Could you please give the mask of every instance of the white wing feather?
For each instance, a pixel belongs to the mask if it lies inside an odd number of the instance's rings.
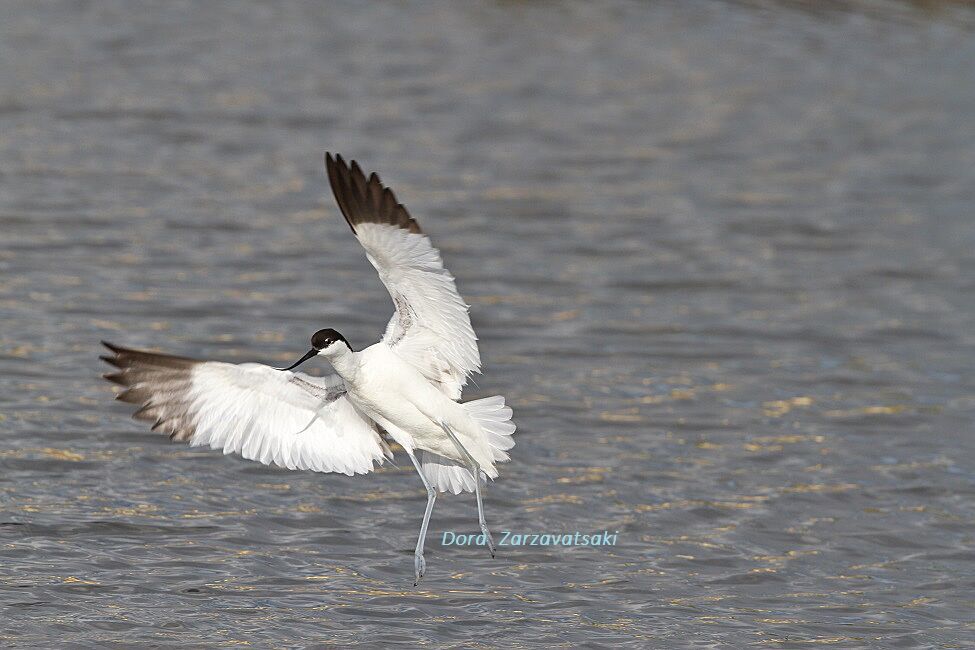
[[[226,454],[237,453],[245,458],[290,469],[357,474],[372,471],[374,462],[382,463],[384,456],[381,440],[372,423],[363,416],[343,394],[328,401],[317,398],[289,380],[294,376],[310,384],[314,378],[298,373],[283,372],[258,364],[237,365],[208,362],[199,365],[192,374],[192,388],[189,395],[189,409],[193,412],[197,433],[188,440],[192,446],[209,446]]]
[[[366,473],[390,455],[373,422],[358,411],[345,395],[343,382],[337,375],[319,378],[251,363],[239,365],[212,361],[200,361],[124,348],[107,344],[115,355],[102,358],[120,370],[105,377],[127,388],[116,397],[121,400],[142,405],[134,417],[154,421],[153,429],[169,433],[172,439],[241,455],[248,459],[285,468],[351,474]]]
[[[341,211],[360,242],[391,296],[396,310],[386,329],[383,341],[453,399],[459,399],[467,377],[481,369],[477,342],[468,313],[469,308],[458,293],[454,278],[444,267],[440,254],[389,188],[385,187],[375,172],[367,178],[354,160],[349,167],[340,156],[326,155],[326,165],[332,190]]]
[[[367,257],[377,271],[393,300],[396,310],[387,327],[383,341],[432,381],[437,382],[451,398],[457,399],[468,376],[481,368],[476,336],[471,325],[468,306],[458,293],[453,276],[444,268],[440,254],[425,235],[409,232],[393,226],[367,223],[357,226],[357,237],[367,252]]]

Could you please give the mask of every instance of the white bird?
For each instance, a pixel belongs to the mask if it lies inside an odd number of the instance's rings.
[[[496,463],[508,461],[515,426],[502,395],[459,403],[467,377],[480,370],[480,357],[466,302],[458,294],[453,276],[444,268],[440,253],[375,172],[367,178],[354,160],[349,167],[340,156],[325,155],[327,174],[338,206],[393,299],[395,311],[380,342],[355,352],[344,336],[332,329],[319,330],[311,339],[312,349],[289,368],[279,369],[256,363],[237,364],[191,359],[103,344],[114,354],[101,358],[118,369],[104,378],[124,387],[116,399],[141,405],[134,417],[154,422],[152,429],[168,433],[173,440],[239,454],[245,458],[289,469],[364,474],[393,456],[384,434],[400,445],[414,464],[427,491],[427,502],[415,550],[415,585],[425,573],[424,542],[437,492],[475,492],[480,527],[493,558],[496,549],[484,517],[480,482],[498,476]],[[329,360],[336,374],[318,378],[291,370],[317,355]]]

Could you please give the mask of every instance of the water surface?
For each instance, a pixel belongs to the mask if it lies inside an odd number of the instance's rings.
[[[531,647],[965,647],[975,643],[975,347],[973,298],[975,262],[975,13],[964,4],[859,2],[455,3],[234,3],[24,2],[0,8],[0,644],[10,647],[213,646],[418,645]],[[515,408],[519,431],[513,461],[487,492],[487,514],[496,532],[619,531],[617,546],[604,548],[503,548],[494,561],[482,549],[443,547],[442,532],[477,530],[473,497],[442,498],[431,522],[427,578],[412,589],[412,551],[425,495],[408,463],[361,477],[292,473],[169,443],[134,421],[100,378],[99,339],[230,361],[290,362],[318,327],[335,327],[360,347],[378,338],[392,307],[331,201],[320,161],[325,150],[337,151],[381,172],[438,245],[471,306],[485,364],[468,398],[504,393]]]

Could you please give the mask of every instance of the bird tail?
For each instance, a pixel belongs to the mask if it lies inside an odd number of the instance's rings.
[[[507,451],[515,445],[512,435],[517,427],[511,421],[512,411],[510,407],[505,406],[504,396],[499,395],[468,402],[462,404],[468,414],[481,428],[485,445],[490,452],[492,462],[505,462],[511,459]],[[474,477],[464,464],[431,452],[423,451],[420,460],[421,466],[428,481],[442,492],[449,492],[456,494],[463,492],[472,492],[475,488]],[[483,468],[492,473],[486,475],[493,479],[497,474],[493,467]]]
[[[515,443],[512,436],[516,429],[516,425],[511,421],[512,409],[506,406],[504,396],[498,395],[468,402],[462,404],[472,419],[480,425],[494,462],[507,462],[510,458],[507,450],[512,448]]]

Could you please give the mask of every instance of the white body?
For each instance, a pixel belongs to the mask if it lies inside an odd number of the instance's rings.
[[[345,382],[349,400],[366,415],[381,425],[398,444],[408,451],[422,450],[459,462],[465,460],[456,446],[445,433],[441,422],[448,425],[488,477],[495,478],[497,474],[487,434],[462,405],[452,400],[382,341],[359,352],[353,352],[340,340],[319,353],[329,359],[333,367]]]

